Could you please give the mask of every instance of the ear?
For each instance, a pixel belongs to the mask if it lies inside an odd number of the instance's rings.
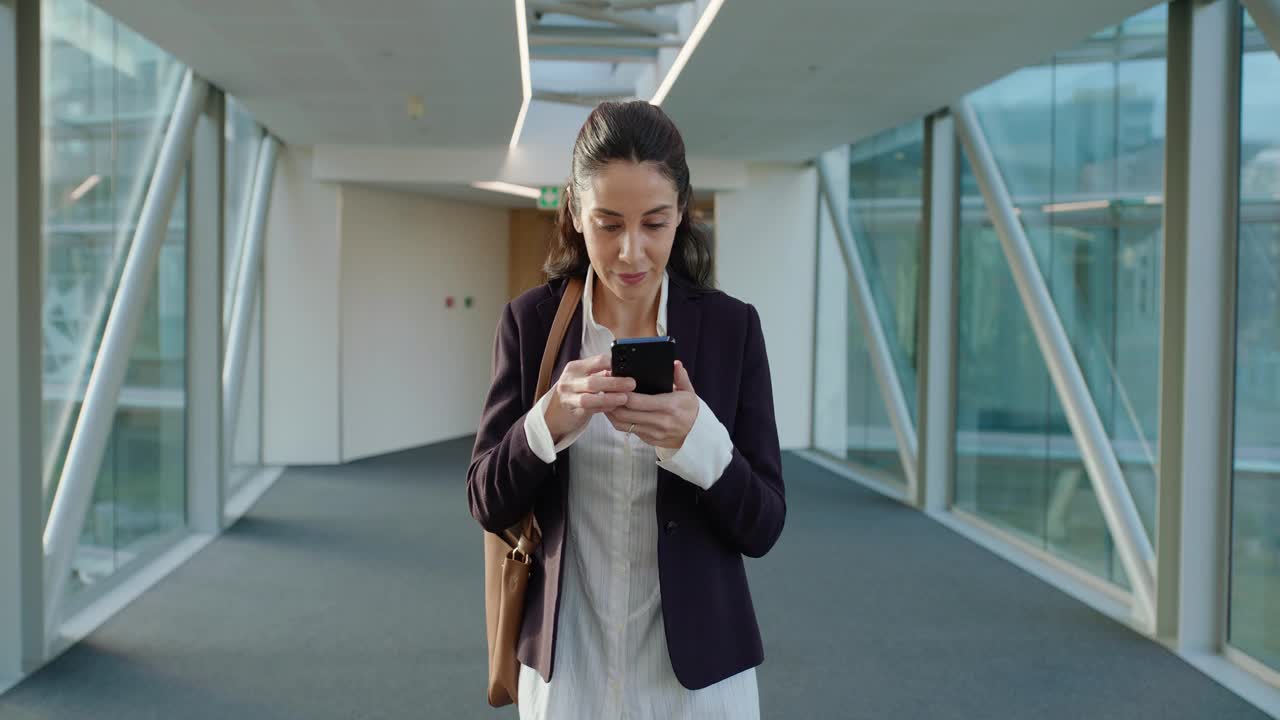
[[[580,234],[584,234],[583,225],[580,219],[579,214],[580,207],[579,207],[575,197],[572,196],[572,183],[566,186],[562,202],[566,203],[566,208],[576,232]]]

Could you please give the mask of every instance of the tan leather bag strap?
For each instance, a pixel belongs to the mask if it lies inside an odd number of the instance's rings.
[[[569,280],[562,297],[547,340],[541,362],[534,400],[535,404],[550,389],[552,373],[566,332],[584,292],[584,280],[576,277]]]
[[[574,277],[569,280],[561,299],[543,352],[535,394],[534,403],[549,391],[551,384],[551,377],[566,333],[583,295],[585,284],[582,278]],[[531,512],[518,526],[518,533],[514,527],[508,531],[507,543],[529,555],[541,539],[533,536],[533,516]]]

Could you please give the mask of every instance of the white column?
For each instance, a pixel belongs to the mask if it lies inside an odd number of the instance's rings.
[[[223,257],[224,95],[212,91],[195,128],[189,186],[188,291],[189,295],[187,329],[187,501],[189,525],[195,532],[216,533],[222,529],[226,489],[222,428],[222,293]]]
[[[40,94],[40,0],[0,0],[0,139],[0,692],[44,661],[43,594],[41,450],[42,349],[41,344],[42,212]]]
[[[1239,12],[1236,3],[1223,0],[1205,5],[1189,0],[1178,0],[1170,5],[1168,124],[1162,315],[1162,353],[1158,527],[1159,551],[1157,633],[1183,652],[1215,654],[1222,650],[1229,538],[1229,492],[1232,467],[1236,221],[1239,169]]]
[[[940,513],[949,509],[954,459],[956,306],[954,285],[959,229],[959,163],[954,124],[949,115],[936,115],[927,124],[929,148],[928,226],[926,247],[922,255],[922,276],[928,278],[922,319],[926,329],[923,338],[924,362],[919,391],[923,406],[921,417],[920,464],[923,469],[913,504],[929,513]]]

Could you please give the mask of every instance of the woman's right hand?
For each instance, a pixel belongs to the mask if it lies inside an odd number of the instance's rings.
[[[611,376],[611,357],[608,353],[567,363],[558,382],[547,392],[550,397],[545,413],[545,421],[555,444],[586,425],[594,414],[612,411],[626,404],[629,393],[635,390],[635,381],[630,378]]]

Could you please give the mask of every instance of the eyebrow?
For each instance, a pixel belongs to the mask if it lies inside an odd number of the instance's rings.
[[[593,212],[599,214],[617,217],[624,217],[623,213],[605,208],[595,208]],[[671,209],[673,205],[665,204],[651,209],[643,213],[642,216],[649,215]]]

